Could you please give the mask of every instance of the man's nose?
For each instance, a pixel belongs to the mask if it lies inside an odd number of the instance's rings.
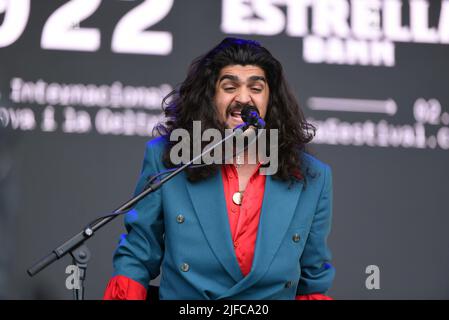
[[[247,104],[251,102],[251,97],[250,93],[246,90],[241,90],[237,95],[235,99],[236,101],[242,104]]]

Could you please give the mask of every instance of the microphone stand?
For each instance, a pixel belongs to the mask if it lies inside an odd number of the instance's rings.
[[[234,137],[241,134],[250,126],[260,127],[257,119],[250,118],[245,122],[236,128],[233,132],[215,144],[205,149],[202,153],[180,167],[159,181],[149,184],[143,191],[114,210],[112,214],[106,216],[98,219],[61,245],[56,248],[50,253],[42,258],[26,271],[31,278],[57,260],[62,258],[68,253],[72,256],[73,264],[76,265],[79,271],[79,278],[75,283],[73,290],[75,300],[84,300],[84,282],[86,275],[87,267],[91,254],[85,242],[93,236],[95,232],[118,216],[127,212],[146,196],[159,189],[162,185],[187,168],[195,161],[202,158],[203,156]]]

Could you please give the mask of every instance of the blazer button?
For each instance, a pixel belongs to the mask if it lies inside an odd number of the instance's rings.
[[[184,273],[185,272],[189,271],[190,266],[188,265],[190,264],[184,263],[181,265],[181,269]]]
[[[297,233],[295,233],[292,238],[293,241],[295,242],[299,242],[300,240],[300,235]]]
[[[177,216],[176,219],[178,223],[183,223],[185,219],[184,216],[180,214],[180,215]]]
[[[292,281],[287,281],[285,284],[285,288],[291,288],[292,286]]]

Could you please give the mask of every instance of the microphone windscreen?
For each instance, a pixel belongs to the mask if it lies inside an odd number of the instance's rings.
[[[259,112],[257,108],[253,106],[248,105],[244,105],[241,111],[241,117],[243,121],[249,123],[247,122],[252,123],[254,116],[260,115],[259,114]],[[256,115],[253,114],[253,112],[256,112]]]

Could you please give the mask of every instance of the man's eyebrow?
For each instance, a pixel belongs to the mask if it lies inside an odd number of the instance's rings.
[[[251,76],[249,79],[249,80],[254,81],[261,81],[266,82],[266,81],[265,77],[261,76]]]
[[[240,82],[239,77],[238,77],[234,75],[225,74],[219,79],[219,83],[224,80],[228,79],[235,82]],[[249,80],[253,82],[257,81],[261,81],[266,82],[266,80],[264,76],[251,76],[250,75]]]
[[[226,74],[224,75],[219,79],[219,83],[224,80],[228,79],[235,82],[239,82],[239,78],[237,76],[233,75]]]

